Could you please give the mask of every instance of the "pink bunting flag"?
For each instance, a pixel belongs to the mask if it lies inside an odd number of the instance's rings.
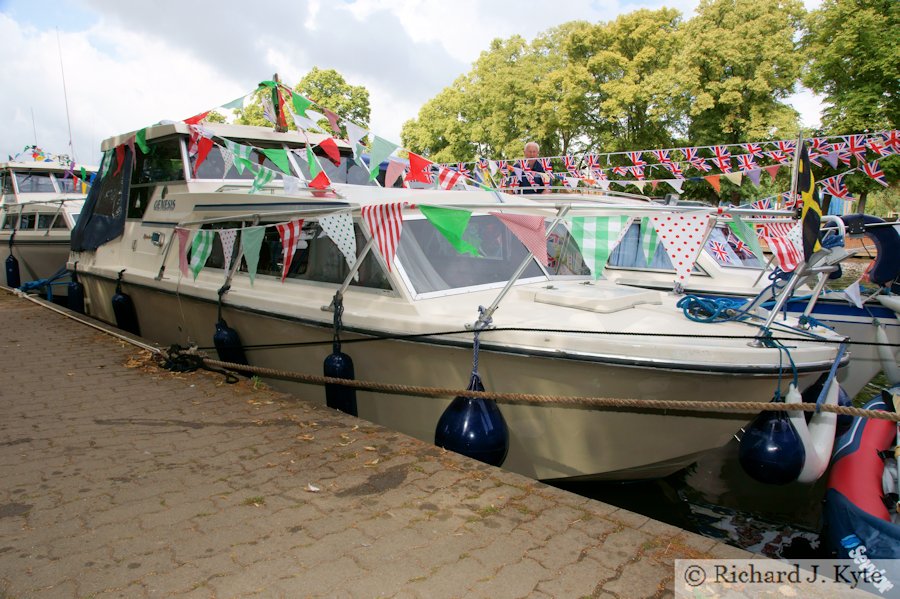
[[[543,265],[548,266],[549,262],[546,240],[546,226],[544,217],[536,215],[505,214],[496,212],[489,213],[504,223],[507,227]]]
[[[281,240],[283,252],[283,268],[281,281],[284,282],[290,268],[292,260],[300,242],[303,223],[303,219],[295,219],[289,222],[277,224],[276,226]]]
[[[405,169],[405,163],[396,160],[389,159],[386,173],[384,186],[387,188],[393,187],[394,184],[398,177],[402,175]]]
[[[770,176],[772,182],[776,182],[775,181],[780,166],[781,165],[777,164],[769,166],[765,167],[765,171],[766,170]]]
[[[322,108],[323,112],[329,123],[332,130],[335,134],[340,134],[340,127],[338,123],[339,118],[337,114],[328,109]]]
[[[371,234],[374,238],[379,251],[387,264],[388,270],[392,270],[392,264],[400,238],[402,230],[402,209],[405,202],[362,206],[362,214]]]
[[[711,217],[709,214],[698,215],[677,214],[665,216],[651,216],[651,222],[668,254],[678,277],[678,283],[685,284],[690,276],[695,260],[701,249]]]
[[[189,266],[187,258],[187,253],[190,231],[186,229],[176,227],[175,232],[177,236],[179,244],[178,257],[179,255],[179,269],[183,276],[187,277],[189,272]]]

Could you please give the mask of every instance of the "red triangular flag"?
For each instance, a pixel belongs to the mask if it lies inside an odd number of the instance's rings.
[[[770,166],[764,167],[770,176],[773,183],[776,178],[779,169],[781,165],[776,164]]]
[[[200,137],[197,143],[197,154],[193,170],[194,177],[196,176],[198,167],[205,161],[214,144],[212,139],[204,137]]]
[[[712,175],[703,177],[706,181],[710,183],[719,194],[720,192],[720,175]]]
[[[316,189],[324,190],[330,185],[330,181],[328,177],[324,171],[320,171],[309,183],[309,187]]]
[[[117,176],[121,170],[124,162],[125,144],[121,144],[115,147],[117,167],[112,176]]]
[[[196,115],[184,120],[183,122],[189,125],[196,125],[206,117],[211,111],[207,111],[200,114]]]
[[[416,181],[426,183],[431,183],[430,168],[433,163],[411,152],[409,153],[410,171],[404,178],[405,181]]]
[[[332,130],[335,134],[340,134],[340,127],[338,123],[339,116],[330,110],[323,108],[322,110],[329,123]]]
[[[341,160],[339,151],[336,143],[333,138],[327,138],[318,144],[324,151],[329,159],[337,166],[340,166]]]

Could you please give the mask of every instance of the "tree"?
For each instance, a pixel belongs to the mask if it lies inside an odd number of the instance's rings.
[[[689,116],[688,137],[693,144],[730,143],[752,140],[792,137],[798,132],[798,114],[783,100],[793,92],[801,72],[803,57],[797,50],[795,40],[801,27],[804,10],[800,0],[774,0],[767,2],[752,0],[701,0],[696,16],[688,21],[680,30],[680,50],[675,60],[681,89],[679,96],[682,110]]]
[[[900,40],[897,35],[900,28],[900,4],[895,0],[825,0],[820,8],[810,13],[803,42],[804,50],[810,61],[803,78],[804,83],[816,92],[824,94],[826,105],[823,115],[823,127],[835,133],[845,133],[865,130],[892,129],[900,126]]]

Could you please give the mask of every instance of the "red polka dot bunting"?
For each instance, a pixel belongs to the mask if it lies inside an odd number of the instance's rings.
[[[685,215],[680,214],[672,216],[655,216],[650,219],[656,231],[672,261],[679,282],[685,283],[690,275],[695,260],[701,249],[701,244],[710,221],[710,215]]]

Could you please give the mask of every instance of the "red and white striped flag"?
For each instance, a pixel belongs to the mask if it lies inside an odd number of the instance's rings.
[[[801,261],[801,255],[794,243],[788,235],[781,237],[763,237],[769,247],[775,255],[782,270],[786,272],[790,272],[794,270]]]
[[[292,260],[300,241],[303,223],[303,219],[296,219],[285,223],[281,223],[276,225],[282,243],[283,261],[283,268],[281,281],[284,282],[290,268]]]
[[[441,188],[448,190],[453,188],[461,178],[461,174],[455,170],[440,166],[439,168],[438,183]]]
[[[405,202],[362,206],[362,215],[390,271],[402,230],[402,209]]]

